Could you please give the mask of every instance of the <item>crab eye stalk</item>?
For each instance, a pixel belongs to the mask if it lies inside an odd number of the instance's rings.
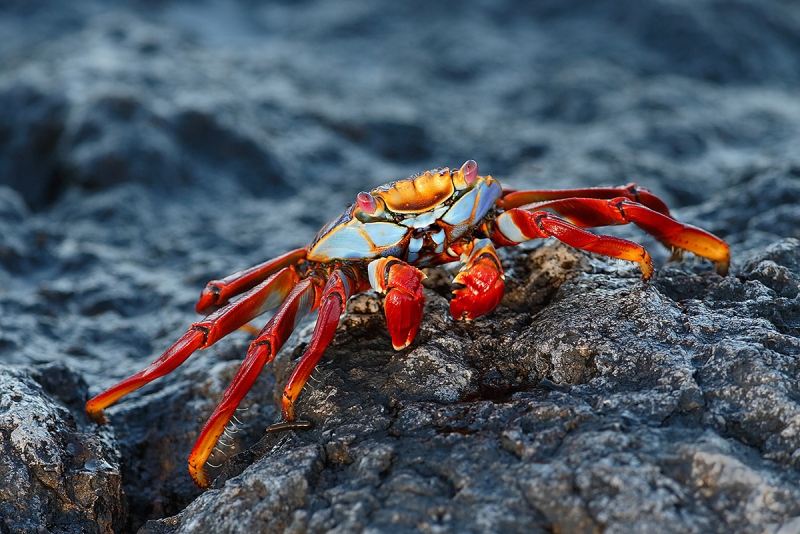
[[[370,193],[366,192],[362,192],[357,195],[357,203],[360,209],[366,213],[370,215],[374,215],[377,210],[377,203],[374,197]]]
[[[478,175],[478,168],[477,163],[473,160],[467,160],[458,171],[453,173],[453,182],[457,190],[465,190],[471,183],[475,181]]]
[[[461,171],[464,177],[465,182],[468,184],[473,182],[477,176],[478,172],[478,163],[474,160],[469,160],[463,164],[461,168]]]
[[[368,222],[373,221],[376,219],[386,219],[385,210],[386,206],[384,201],[380,197],[376,197],[367,192],[362,192],[357,195],[357,205],[360,210],[357,210],[356,217],[363,222]]]

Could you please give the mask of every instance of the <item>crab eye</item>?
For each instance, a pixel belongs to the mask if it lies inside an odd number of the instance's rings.
[[[375,199],[370,193],[362,192],[357,195],[357,203],[360,209],[370,215],[374,214],[377,210],[377,204]]]
[[[465,182],[468,184],[474,181],[477,176],[478,170],[478,166],[476,160],[469,160],[463,164],[461,170],[463,174]]]

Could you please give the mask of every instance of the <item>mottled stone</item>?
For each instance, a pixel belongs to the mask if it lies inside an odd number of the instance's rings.
[[[0,371],[0,529],[9,533],[49,532],[54,533],[110,533],[121,529],[127,517],[117,456],[111,447],[106,433],[97,435],[84,414],[78,411],[73,418],[72,410],[81,410],[87,385],[61,363],[33,368],[6,368]]]
[[[2,397],[27,406],[4,437],[4,461],[40,500],[0,499],[22,530],[136,531],[304,532],[792,532],[798,530],[798,358],[800,354],[800,164],[799,7],[780,0],[487,2],[448,3],[426,2],[103,2],[5,2],[0,22],[0,359],[8,381]],[[236,372],[252,338],[238,331],[107,410],[108,427],[89,426],[81,414],[84,400],[148,365],[197,319],[193,305],[206,282],[309,243],[318,229],[353,201],[357,192],[431,168],[458,165],[472,157],[482,171],[517,189],[582,187],[637,182],[664,198],[678,219],[713,231],[733,245],[731,276],[720,278],[706,261],[667,262],[671,253],[631,224],[602,231],[643,243],[658,268],[648,284],[635,267],[549,242],[502,250],[507,292],[496,312],[466,324],[449,317],[453,268],[427,269],[425,317],[415,343],[399,353],[391,348],[379,297],[370,292],[351,302],[334,341],[297,402],[298,415],[316,425],[311,431],[264,436],[264,428],[277,420],[281,388],[308,341],[313,316],[257,381],[211,461],[215,487],[204,493],[190,482],[185,461],[202,427]],[[76,469],[97,459],[116,466],[106,443],[114,436],[120,469]],[[33,375],[64,403],[71,414],[44,401]],[[75,494],[86,505],[79,510],[59,497]],[[37,446],[14,449],[13,432]],[[115,497],[100,507],[101,485]]]

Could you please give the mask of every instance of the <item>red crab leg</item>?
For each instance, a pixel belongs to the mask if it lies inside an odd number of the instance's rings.
[[[531,208],[552,210],[579,226],[584,228],[632,223],[655,237],[667,247],[687,250],[697,255],[713,261],[719,274],[727,274],[730,257],[729,247],[723,240],[706,231],[688,224],[684,224],[635,202],[622,198],[608,200],[572,198],[537,204]]]
[[[500,205],[506,210],[521,207],[528,204],[571,198],[583,199],[587,198],[600,199],[610,199],[623,197],[648,207],[657,212],[670,216],[669,209],[663,201],[647,189],[632,183],[625,186],[615,187],[597,187],[577,189],[557,190],[547,190],[513,191],[504,196]],[[538,209],[538,206],[528,208]]]
[[[297,264],[306,257],[306,248],[301,248],[286,253],[269,261],[232,274],[220,280],[214,280],[209,282],[202,292],[196,307],[198,313],[207,315],[227,304],[230,299],[254,287],[271,275],[283,268]]]
[[[370,284],[375,291],[386,294],[384,309],[393,346],[397,351],[409,346],[418,331],[423,314],[424,297],[422,293],[423,288],[421,281],[426,277],[419,269],[393,257],[388,257],[373,261],[368,266]]]
[[[641,245],[619,238],[593,234],[572,224],[552,213],[542,211],[530,212],[520,209],[513,209],[497,216],[495,230],[491,238],[499,246],[513,245],[532,239],[553,237],[573,247],[608,256],[638,263],[644,279],[649,279],[653,273],[652,262],[648,253]]]
[[[209,487],[209,480],[204,466],[234,412],[256,380],[264,365],[270,363],[292,333],[297,323],[317,306],[319,301],[321,281],[314,276],[296,283],[283,303],[250,346],[247,354],[238,372],[226,390],[220,403],[208,419],[199,436],[188,459],[189,473],[199,487]]]
[[[192,325],[185,334],[160,357],[143,370],[129,377],[87,402],[86,409],[89,417],[98,422],[105,422],[102,410],[112,404],[125,395],[139,388],[153,380],[169,373],[179,366],[196,350],[207,347],[249,321],[280,304],[298,280],[294,268],[286,267],[251,290],[236,302],[229,304],[210,315],[202,321]]]
[[[454,290],[454,297],[450,302],[450,310],[453,318],[471,320],[481,316],[495,309],[504,295],[504,276],[501,264],[492,242],[488,239],[477,239],[472,242],[472,249],[468,257],[462,255],[462,261],[466,260],[465,264],[455,277],[453,281],[466,287]]]
[[[369,288],[366,278],[359,270],[344,266],[335,270],[330,276],[322,294],[317,322],[308,347],[291,374],[283,393],[282,406],[282,413],[284,421],[294,421],[294,403],[325,350],[332,341],[341,316],[345,309],[347,300],[353,295]]]

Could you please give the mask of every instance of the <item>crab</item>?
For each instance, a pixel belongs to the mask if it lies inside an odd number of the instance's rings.
[[[689,251],[715,263],[718,274],[727,275],[730,253],[726,242],[704,230],[675,220],[662,200],[636,183],[621,187],[520,191],[504,189],[493,177],[478,175],[478,164],[471,159],[457,169],[438,168],[359,193],[354,204],[320,230],[309,246],[288,252],[276,258],[207,284],[195,308],[206,318],[190,326],[185,334],[146,368],[86,402],[87,413],[97,422],[104,422],[103,409],[129,393],[174,370],[198,349],[206,348],[271,309],[278,308],[250,346],[243,364],[199,435],[188,460],[190,475],[199,487],[210,486],[205,465],[230,419],[265,365],[273,360],[302,318],[318,308],[318,318],[308,346],[288,379],[282,398],[282,421],[267,431],[306,428],[311,424],[295,420],[294,406],[300,392],[334,336],[349,297],[371,289],[384,295],[385,318],[393,347],[401,351],[413,342],[423,316],[423,268],[460,261],[462,265],[453,280],[458,286],[449,305],[454,319],[471,321],[496,309],[504,293],[504,273],[496,249],[550,236],[578,249],[637,263],[646,282],[654,273],[650,254],[640,245],[621,238],[590,233],[586,228],[633,223],[675,252]]]

